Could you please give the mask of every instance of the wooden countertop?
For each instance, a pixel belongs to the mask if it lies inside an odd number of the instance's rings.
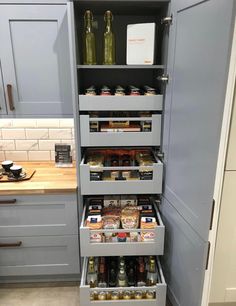
[[[11,195],[16,194],[20,195],[29,194],[46,194],[67,193],[71,193],[75,192],[77,188],[76,173],[76,168],[56,168],[54,162],[18,162],[25,170],[30,169],[35,169],[36,171],[32,178],[30,180],[17,182],[0,182],[0,195]]]

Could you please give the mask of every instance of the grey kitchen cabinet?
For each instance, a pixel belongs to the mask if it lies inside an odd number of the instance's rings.
[[[76,53],[75,43],[71,55],[74,65],[74,100],[76,112],[75,121],[78,153],[79,195],[81,199],[91,194],[107,194],[148,193],[147,189],[141,189],[145,184],[135,185],[135,191],[128,189],[129,182],[122,182],[126,186],[122,190],[120,182],[106,182],[103,190],[96,186],[102,185],[104,182],[94,182],[90,185],[84,183],[88,178],[88,170],[85,170],[83,157],[87,147],[104,145],[96,139],[88,144],[79,136],[83,128],[83,117],[87,111],[121,110],[117,99],[111,96],[107,99],[102,97],[85,98],[84,90],[92,84],[99,88],[105,84],[113,88],[119,84],[125,86],[132,84],[138,87],[145,84],[155,87],[163,100],[161,142],[159,147],[154,141],[150,146],[160,153],[163,170],[162,190],[158,184],[154,184],[151,194],[162,194],[160,207],[161,215],[166,232],[164,254],[161,259],[171,301],[174,306],[201,306],[203,287],[209,247],[208,239],[210,228],[215,180],[225,100],[225,96],[235,14],[235,0],[180,0],[162,1],[154,0],[146,1],[142,0],[96,1],[77,0],[74,4],[75,14],[71,8],[70,15],[75,17],[75,34],[72,17],[71,32],[74,40],[78,38],[78,50],[83,51],[81,46],[83,23],[83,16],[85,9],[91,9],[98,24],[102,23],[104,11],[110,9],[114,14],[114,31],[117,35],[116,56],[117,65],[105,66],[100,65],[102,48],[98,48],[98,65],[90,66],[82,65],[82,52]],[[125,66],[126,48],[126,25],[143,22],[153,22],[157,23],[156,54],[153,66]],[[157,110],[158,97],[154,97],[152,104],[147,104],[145,110],[153,111]],[[122,103],[127,102],[124,109],[131,111],[137,110],[137,105],[133,107],[128,95]],[[115,144],[111,142],[111,147],[134,145],[136,141],[122,143],[122,139]],[[162,73],[169,82],[160,83]],[[96,35],[102,35],[102,27],[98,27]],[[137,142],[139,146],[145,146],[140,137]],[[108,256],[116,256],[111,247]],[[161,25],[161,19],[166,16],[165,25]],[[138,301],[130,301],[130,305],[137,305]],[[82,306],[87,305],[82,297]],[[121,300],[115,303],[122,305]],[[82,215],[82,206],[79,211]],[[83,282],[81,285],[83,293]]]
[[[39,5],[34,5],[26,4],[22,5],[10,4],[1,4],[0,9],[0,38],[1,42],[0,49],[1,73],[0,78],[0,117],[6,115],[13,117],[55,117],[72,116],[72,97],[69,54],[69,42],[68,29],[67,8],[66,4],[52,5],[47,4]]]
[[[77,198],[76,194],[60,194],[56,195],[31,195],[1,196],[0,203],[0,282],[5,281],[8,276],[12,280],[20,275],[35,277],[41,277],[51,275],[71,276],[78,277],[80,271],[79,256],[78,225],[77,202]]]

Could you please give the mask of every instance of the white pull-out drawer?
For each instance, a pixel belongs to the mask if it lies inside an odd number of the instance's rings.
[[[159,213],[156,208],[156,218],[159,225],[154,229],[148,229],[150,230],[142,229],[116,229],[113,230],[111,229],[91,230],[85,226],[86,211],[86,207],[85,205],[80,228],[80,236],[81,256],[107,256],[115,254],[118,256],[139,255],[163,255],[164,249],[164,243],[165,227],[162,221]],[[90,241],[90,234],[100,234],[104,236],[111,233],[120,233],[118,232],[126,233],[129,237],[131,232],[140,237],[142,233],[152,232],[154,234],[152,241],[148,241],[144,242],[139,239],[135,242],[102,242],[96,243]]]
[[[145,170],[152,171],[152,179],[142,180],[137,177],[137,179],[119,180],[99,180],[95,181],[90,179],[91,172],[99,171],[104,173],[107,171],[134,171],[138,173],[143,171],[143,167],[136,166],[112,167],[92,167],[85,163],[85,157],[81,160],[80,169],[80,180],[81,194],[84,195],[119,194],[160,194],[162,191],[163,164],[159,159],[155,157],[156,161],[152,166],[145,166]]]
[[[163,105],[163,95],[146,96],[142,95],[138,96],[99,96],[79,95],[79,107],[80,111],[138,111],[162,111]]]
[[[34,275],[44,275],[67,274],[79,274],[79,258],[78,235],[71,235],[69,236],[63,236],[19,237],[12,237],[0,238],[0,276]]]
[[[118,306],[166,306],[166,290],[167,286],[164,277],[160,263],[158,262],[158,267],[159,273],[158,278],[158,282],[155,286],[147,287],[149,286],[139,287],[119,287],[97,288],[99,287],[94,288],[90,288],[90,286],[86,284],[88,259],[86,257],[84,260],[83,270],[81,279],[80,294],[80,306],[87,306],[94,305],[105,306],[114,304]],[[130,291],[145,291],[143,292],[151,291],[155,291],[155,298],[151,299],[139,299],[141,300],[136,299],[122,300],[123,299],[115,300],[90,300],[90,294],[94,292],[115,292],[113,291],[119,292],[123,292],[127,290]]]
[[[67,195],[39,195],[31,196],[33,195],[25,196],[2,196],[0,200],[0,237],[11,236],[58,235],[69,235],[78,233],[77,208],[77,201],[76,194]]]
[[[159,146],[161,137],[161,114],[152,114],[152,116],[143,118],[141,117],[129,117],[121,118],[117,117],[113,118],[108,117],[104,118],[92,118],[88,115],[80,115],[81,143],[82,146],[90,147],[113,146]],[[151,126],[151,130],[147,132],[142,131],[136,132],[123,131],[119,131],[91,132],[90,129],[90,123],[94,122],[102,123],[112,121],[123,121],[138,122],[146,121],[149,122]]]

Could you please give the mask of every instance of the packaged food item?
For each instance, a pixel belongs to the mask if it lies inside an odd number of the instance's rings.
[[[119,229],[120,227],[120,217],[118,216],[103,216],[102,218],[103,228],[106,229]]]
[[[130,242],[139,242],[139,240],[142,240],[138,238],[140,238],[140,236],[138,232],[130,232]]]
[[[148,290],[146,293],[146,299],[154,299],[155,297],[155,292],[153,289],[152,291]]]
[[[94,233],[90,234],[90,242],[93,243],[99,243],[103,242],[103,234],[101,233]]]
[[[146,95],[151,96],[156,95],[156,90],[153,88],[149,86],[145,85],[144,88],[144,95]]]
[[[95,96],[96,94],[96,90],[95,86],[91,85],[93,86],[88,87],[85,91],[85,95]]]
[[[124,291],[123,295],[123,299],[126,300],[128,300],[132,298],[131,292],[127,290],[125,291]]]
[[[100,215],[102,210],[102,206],[100,205],[89,205],[88,210],[88,215]]]
[[[130,85],[129,88],[129,95],[134,96],[139,96],[140,94],[140,89],[132,85]]]
[[[104,207],[102,211],[103,216],[111,216],[120,217],[121,211],[120,207],[108,206],[110,207]]]
[[[120,207],[120,196],[113,195],[107,196],[109,195],[105,195],[104,198],[104,207]]]
[[[157,227],[157,225],[156,218],[154,217],[143,217],[142,216],[140,225],[141,229],[152,229],[156,227]]]
[[[139,172],[140,176],[140,180],[151,180],[153,176],[153,171],[149,167],[153,165],[154,161],[154,160],[151,154],[149,153],[144,153],[140,152],[136,154],[136,159],[140,167],[140,171]]]
[[[118,85],[117,87],[116,85],[115,92],[115,96],[124,96],[125,94],[125,90],[122,86]]]
[[[102,86],[100,95],[105,96],[110,96],[111,94],[111,90],[108,86],[104,85],[105,86]]]
[[[120,201],[121,208],[125,207],[126,206],[137,206],[137,196],[133,195],[122,195]]]
[[[99,132],[99,122],[97,121],[90,121],[90,132]],[[98,118],[99,116],[98,112],[89,112],[90,117],[93,118]]]
[[[91,229],[101,229],[102,227],[102,219],[101,215],[94,215],[92,216],[88,216],[86,222],[86,226],[90,228]]]
[[[146,121],[140,121],[141,129],[142,132],[150,132],[152,127],[152,123],[151,119],[150,121],[148,120],[144,120]],[[146,117],[151,117],[151,113],[149,112],[141,112],[140,111],[139,116],[144,118],[144,117],[148,118]]]
[[[142,216],[140,225],[141,229],[153,229],[158,226],[157,225],[156,218],[154,217],[143,217]],[[146,242],[154,241],[155,237],[155,232],[153,231],[150,231],[146,232],[141,232],[141,241]]]
[[[102,291],[98,292],[98,300],[106,300],[106,292]]]
[[[102,155],[102,154],[97,153],[99,154],[93,154],[89,155],[89,156],[87,160],[87,164],[91,167],[90,170],[90,180],[93,181],[101,180],[102,178],[102,176],[103,170],[98,168],[102,168],[104,164],[104,158]]]
[[[112,291],[111,296],[111,300],[119,300],[120,296],[119,292],[115,291]]]
[[[121,232],[117,234],[117,241],[120,242],[126,242],[126,240],[127,236],[125,232]]]
[[[139,211],[136,209],[131,208],[133,207],[124,207],[126,208],[122,209],[121,216],[121,220],[122,228],[125,229],[133,229],[138,228],[139,224]]]

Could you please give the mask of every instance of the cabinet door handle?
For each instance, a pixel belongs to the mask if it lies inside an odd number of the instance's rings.
[[[8,99],[9,107],[11,111],[15,110],[13,99],[12,90],[12,86],[11,84],[7,84],[7,91]]]
[[[9,247],[20,247],[22,245],[22,241],[16,241],[18,242],[8,243],[0,243],[0,248]]]
[[[13,204],[17,202],[17,200],[15,199],[12,199],[8,200],[0,200],[0,205],[3,204],[1,205],[8,204]]]

